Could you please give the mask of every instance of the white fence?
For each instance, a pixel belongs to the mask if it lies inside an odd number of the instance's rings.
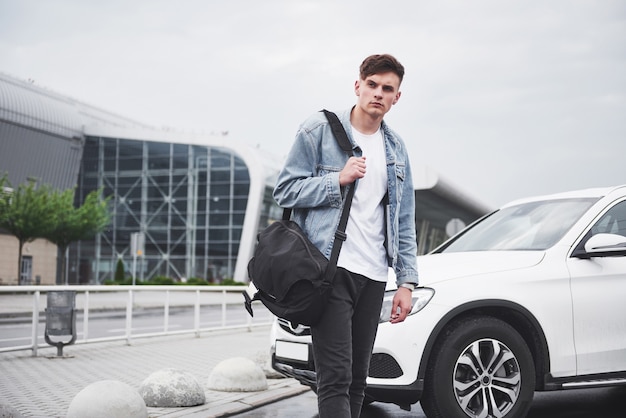
[[[32,350],[33,357],[37,355],[38,348],[50,346],[40,342],[42,324],[45,320],[47,298],[43,296],[52,291],[74,291],[76,295],[75,304],[75,312],[82,315],[82,332],[75,330],[79,337],[75,344],[91,343],[125,339],[129,345],[132,339],[188,333],[194,333],[197,337],[203,332],[239,328],[248,330],[252,327],[270,325],[273,319],[272,314],[260,303],[255,303],[255,318],[250,317],[244,308],[243,286],[155,286],[139,285],[137,286],[0,286],[0,330],[8,323],[26,322],[25,327],[30,326],[29,344],[4,347],[0,347],[0,352],[23,350]],[[120,335],[100,338],[89,338],[89,320],[96,312],[100,315],[123,314],[125,318],[125,330]],[[163,324],[157,332],[133,332],[133,319],[139,311],[144,312],[148,310],[157,316],[162,309]],[[193,320],[173,331],[170,326],[170,309],[193,309]],[[210,326],[201,326],[201,319],[210,309],[213,321]],[[230,306],[231,316],[227,314]]]

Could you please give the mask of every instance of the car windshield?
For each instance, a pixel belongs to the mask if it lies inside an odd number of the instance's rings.
[[[544,250],[555,244],[597,199],[565,199],[531,202],[507,207],[493,213],[463,233],[456,239],[441,247],[438,252],[494,251],[503,250]]]

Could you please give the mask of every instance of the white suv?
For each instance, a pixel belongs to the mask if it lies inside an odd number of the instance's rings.
[[[530,405],[534,391],[542,391],[617,385],[626,385],[626,186],[593,189],[525,199],[512,202],[478,220],[429,254],[418,258],[421,286],[415,290],[411,315],[401,325],[388,322],[393,288],[387,292],[370,366],[366,400],[396,403],[406,410],[419,400],[427,416],[432,418],[501,417],[524,417]],[[278,319],[272,329],[272,364],[276,370],[315,389],[315,370],[308,329]]]

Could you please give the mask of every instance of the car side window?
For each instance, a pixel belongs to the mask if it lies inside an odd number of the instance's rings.
[[[603,233],[618,234],[626,237],[626,201],[622,201],[614,206],[605,213],[600,220],[596,223],[592,229],[592,235]]]

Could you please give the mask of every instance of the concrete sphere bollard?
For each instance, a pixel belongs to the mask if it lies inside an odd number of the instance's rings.
[[[122,382],[113,380],[104,380],[90,384],[78,393],[73,399],[68,409],[67,418],[148,418],[147,408],[144,401],[136,390],[130,386]]]
[[[189,373],[170,368],[166,368],[153,373],[141,383],[139,393],[148,407],[185,407],[205,404],[205,394],[203,389],[194,376]]]
[[[23,415],[13,407],[8,405],[0,404],[0,418],[23,418]]]
[[[239,357],[221,361],[212,371],[207,382],[207,387],[212,390],[231,392],[248,392],[266,390],[268,386],[266,378],[264,373],[260,367],[250,359]]]

